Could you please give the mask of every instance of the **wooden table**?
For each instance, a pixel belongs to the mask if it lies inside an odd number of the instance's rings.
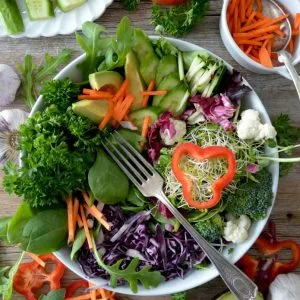
[[[277,75],[270,75],[266,76],[254,74],[240,67],[232,58],[224,47],[219,34],[219,19],[222,1],[218,0],[210,0],[210,10],[202,25],[195,28],[193,32],[187,35],[184,39],[209,49],[230,63],[245,76],[261,98],[271,116],[283,113],[288,114],[296,125],[300,126],[300,105],[292,82]],[[299,203],[300,193],[300,165],[293,168],[289,175],[281,179],[278,192],[276,204],[271,217],[277,225],[278,239],[293,239],[300,243],[300,207]],[[75,56],[79,55],[81,51],[75,41],[73,34],[66,36],[60,36],[49,38],[25,39],[18,39],[4,38],[0,39],[0,63],[8,64],[14,67],[21,62],[26,54],[31,54],[35,57],[37,62],[42,59],[45,52],[52,54],[63,48],[70,48],[75,50]],[[116,25],[124,15],[128,15],[134,25],[142,28],[149,34],[153,34],[153,27],[150,23],[151,17],[151,2],[142,2],[137,12],[129,13],[123,10],[119,1],[117,0],[97,22],[105,26],[110,34],[114,32]],[[218,278],[206,284],[189,292],[190,299],[197,300],[210,300],[227,289],[220,278]],[[12,215],[19,204],[19,199],[15,197],[10,197],[0,188],[0,199],[1,205],[0,216]],[[10,265],[17,259],[18,251],[14,248],[9,248],[0,244],[0,264]],[[63,282],[67,284],[77,277],[68,271]],[[166,297],[126,297],[126,299],[170,299]],[[11,107],[26,108],[19,98]],[[17,295],[14,295],[12,299],[23,299]]]

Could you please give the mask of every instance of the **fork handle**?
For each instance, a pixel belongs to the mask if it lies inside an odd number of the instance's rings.
[[[155,195],[169,210],[173,215],[182,225],[186,229],[201,248],[206,254],[210,261],[214,264],[223,280],[234,295],[240,300],[252,300],[256,299],[257,291],[257,287],[244,273],[222,256],[222,254],[218,251],[199,234],[194,228],[185,218],[173,205],[162,191]]]

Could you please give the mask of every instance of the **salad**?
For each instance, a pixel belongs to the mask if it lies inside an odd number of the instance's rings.
[[[43,107],[26,121],[20,128],[19,148],[22,152],[20,168],[11,161],[5,167],[4,186],[7,192],[21,196],[23,200],[15,215],[2,221],[7,242],[31,253],[42,254],[53,252],[65,247],[70,247],[70,258],[77,261],[88,278],[99,277],[110,280],[111,287],[128,283],[133,292],[137,292],[139,282],[146,288],[154,288],[164,281],[183,276],[190,270],[205,268],[209,262],[197,244],[163,205],[154,198],[147,199],[138,191],[104,150],[103,143],[114,141],[115,130],[150,161],[165,180],[164,191],[169,198],[201,235],[221,250],[226,243],[241,243],[247,240],[252,222],[265,218],[273,198],[271,173],[267,170],[268,162],[274,159],[265,155],[265,147],[275,145],[276,131],[273,126],[262,122],[258,111],[252,109],[242,110],[242,104],[245,96],[252,92],[238,72],[228,70],[224,62],[213,57],[206,51],[183,52],[163,37],[151,40],[141,29],[132,27],[125,16],[118,25],[116,35],[112,37],[106,36],[104,27],[90,22],[84,23],[82,33],[76,33],[77,41],[87,54],[78,67],[82,75],[82,82],[73,82],[67,78],[45,82],[41,91],[43,98]]]

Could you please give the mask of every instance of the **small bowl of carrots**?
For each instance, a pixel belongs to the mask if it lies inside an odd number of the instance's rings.
[[[282,24],[287,17],[290,21],[292,29],[292,38],[286,50],[290,52],[293,58],[293,64],[295,65],[300,62],[300,44],[299,40],[300,34],[300,1],[283,0],[277,1],[282,7],[286,13],[285,15],[273,17],[265,16],[263,13],[261,0],[224,0],[223,5],[220,22],[220,31],[223,42],[225,46],[233,58],[242,66],[253,72],[263,74],[268,74],[277,73],[289,79],[291,79],[285,67],[278,62],[276,53],[272,52],[272,44],[275,38],[284,37],[284,33]]]

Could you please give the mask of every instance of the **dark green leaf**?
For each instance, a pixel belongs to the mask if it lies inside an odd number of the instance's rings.
[[[136,10],[138,5],[140,4],[140,0],[122,0],[122,4],[124,9],[130,11],[134,11]]]
[[[78,251],[80,250],[84,243],[86,239],[86,237],[84,229],[80,229],[78,230],[77,230],[74,242],[72,246],[72,248],[70,256],[71,260],[75,260],[77,256]]]
[[[2,241],[7,244],[9,243],[8,240],[7,235],[8,231],[8,227],[10,220],[11,222],[12,217],[2,217],[0,220],[0,241]]]
[[[47,295],[41,295],[38,300],[63,300],[65,299],[65,295],[66,291],[65,289],[60,289],[58,290],[54,290],[50,291]]]

